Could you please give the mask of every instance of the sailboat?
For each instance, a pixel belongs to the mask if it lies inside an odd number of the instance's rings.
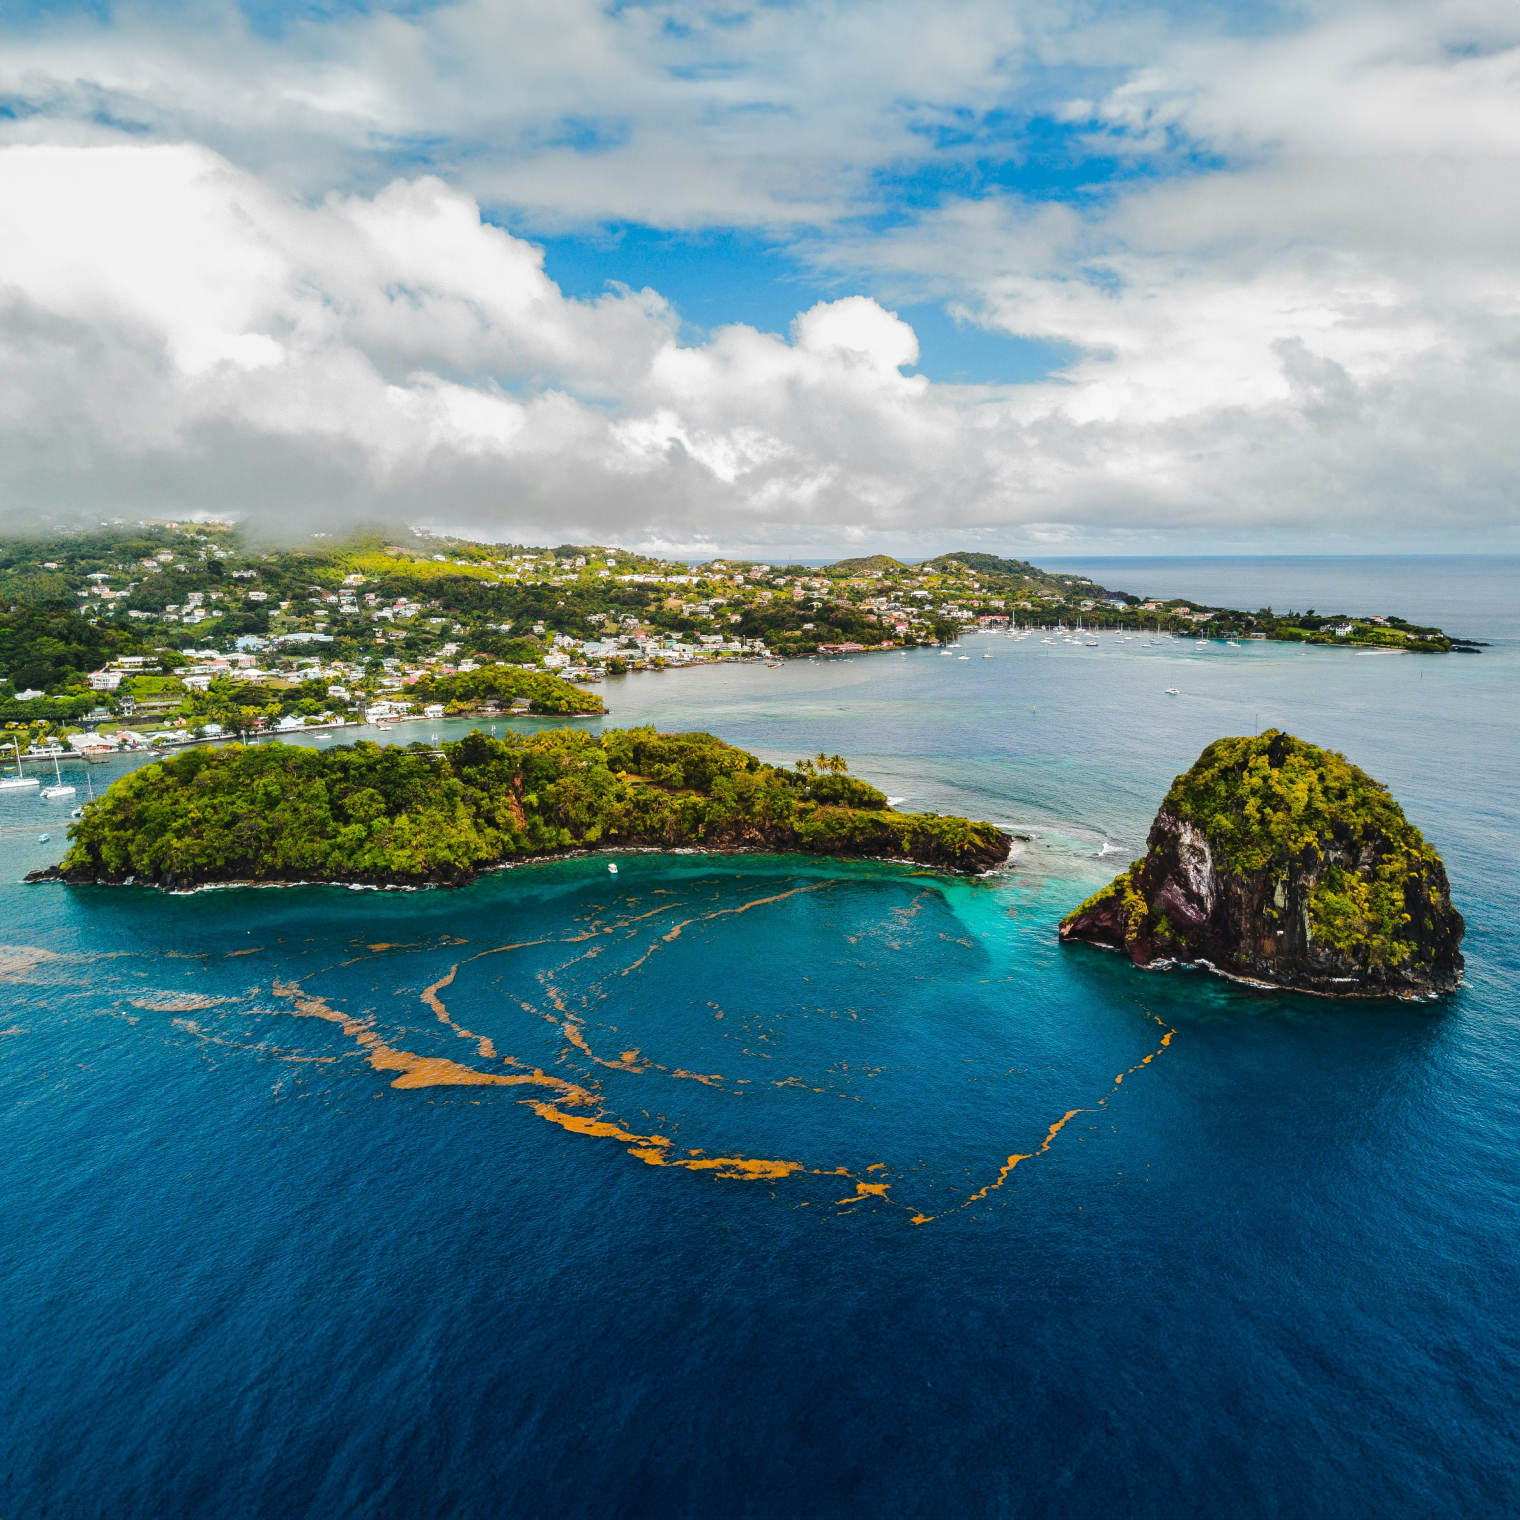
[[[22,769],[22,759],[19,749],[19,741],[13,740],[16,755],[17,773],[16,777],[8,777],[0,778],[0,790],[10,790],[39,787],[40,783],[37,778],[26,776]]]
[[[82,805],[72,809],[69,816],[74,819],[78,819],[82,817],[84,813],[84,806]],[[87,782],[89,789],[89,802],[93,803],[95,801],[93,791],[93,784],[87,772]]]
[[[73,786],[62,782],[56,751],[53,756],[55,765],[55,784],[41,789],[39,797],[46,800],[59,800],[75,796],[77,789]]]

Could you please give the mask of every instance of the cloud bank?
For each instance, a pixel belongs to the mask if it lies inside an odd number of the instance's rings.
[[[377,515],[514,538],[827,552],[867,543],[928,551],[956,538],[1037,546],[1422,548],[1515,547],[1520,304],[1512,260],[1520,219],[1520,18],[1492,4],[1334,6],[1246,36],[1152,12],[816,4],[728,12],[471,1],[414,16],[364,15],[255,37],[234,13],[209,11],[173,28],[150,10],[51,23],[12,34],[0,76],[16,108],[0,136],[0,485],[10,525],[72,513],[237,514],[292,533]],[[633,217],[655,227],[761,226],[842,292],[800,311],[785,335],[728,324],[693,342],[658,290],[569,299],[545,273],[540,251],[523,232]],[[1069,344],[1070,366],[1032,386],[945,386],[909,374],[918,340],[891,307],[932,298],[986,329]],[[1095,177],[1086,189],[1042,182],[1029,155],[1037,117]]]

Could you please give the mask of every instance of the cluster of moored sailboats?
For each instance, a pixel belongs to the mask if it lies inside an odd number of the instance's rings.
[[[1003,634],[1008,639],[1023,640],[1039,635],[1041,644],[1054,646],[1063,643],[1074,646],[1100,648],[1099,630],[1084,628],[1079,617],[1073,628],[1058,623],[1054,629],[1026,627],[1020,628],[1016,621]],[[1142,630],[1131,631],[1122,627],[1111,632],[1111,641],[1116,644],[1134,643],[1154,646],[1192,642],[1197,649],[1206,649],[1210,641],[1206,638],[1189,639],[1174,633],[1149,634]],[[959,652],[962,646],[958,642],[941,647],[940,655],[968,660],[971,656]],[[1178,696],[1182,694],[1178,687],[1170,686],[1165,689],[1165,695]],[[1228,638],[1223,641],[1231,648],[1242,647],[1237,639]],[[994,658],[991,649],[982,653],[982,659]]]

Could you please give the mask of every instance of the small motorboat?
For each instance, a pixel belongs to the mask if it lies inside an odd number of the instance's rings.
[[[47,843],[51,837],[48,834],[44,833],[39,836],[38,843]]]
[[[607,869],[609,874],[616,875],[618,874],[618,865],[614,862],[609,862]]]
[[[1165,695],[1180,695],[1179,688],[1171,687],[1166,689]]]

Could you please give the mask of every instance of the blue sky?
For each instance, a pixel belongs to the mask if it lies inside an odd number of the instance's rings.
[[[908,371],[951,384],[1023,384],[1056,376],[1078,353],[1071,344],[1010,332],[980,323],[951,266],[929,275],[830,268],[827,236],[817,227],[788,228],[780,237],[765,229],[706,227],[697,230],[633,223],[607,224],[544,235],[528,219],[514,230],[545,247],[547,271],[569,295],[596,296],[615,283],[654,288],[674,304],[683,321],[683,335],[693,341],[725,323],[741,322],[783,334],[800,308],[845,294],[868,293],[915,328],[922,356]],[[924,157],[910,164],[890,165],[873,174],[861,195],[872,203],[868,213],[846,212],[828,231],[857,240],[878,239],[948,201],[1008,196],[1030,205],[1102,206],[1125,186],[1219,170],[1223,159],[1179,145],[1157,160],[1115,157],[1093,141],[1090,123],[1070,124],[999,109],[922,136]]]
[[[530,238],[545,249],[545,270],[569,296],[594,298],[615,284],[653,288],[674,305],[682,321],[682,341],[697,343],[722,324],[743,323],[771,332],[786,333],[798,310],[860,289],[860,282],[829,276],[754,233],[726,229],[689,232],[626,225]],[[1056,372],[1074,353],[1070,346],[988,329],[964,317],[957,319],[945,301],[902,301],[888,289],[866,290],[915,328],[920,347],[920,361],[905,370],[950,384],[1018,384],[1040,380]]]

